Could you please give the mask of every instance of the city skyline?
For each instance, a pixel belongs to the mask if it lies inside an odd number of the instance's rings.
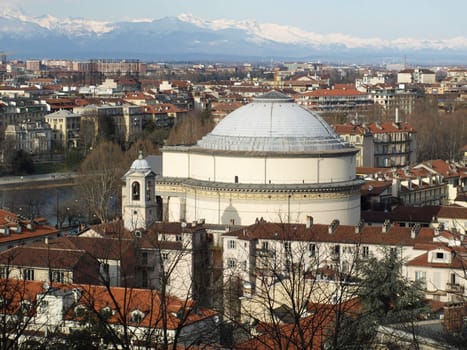
[[[156,19],[183,14],[190,14],[203,20],[208,21],[219,19],[240,21],[245,20],[254,20],[260,23],[272,23],[296,27],[306,31],[324,34],[338,33],[365,38],[380,38],[384,40],[402,38],[408,38],[434,40],[461,37],[467,37],[467,28],[463,23],[463,17],[467,7],[467,3],[454,0],[439,2],[433,0],[423,1],[408,1],[396,0],[391,2],[390,6],[383,8],[368,0],[350,2],[339,0],[333,0],[325,2],[310,2],[294,0],[272,4],[268,1],[261,0],[250,2],[243,0],[221,3],[210,0],[193,2],[174,0],[170,2],[159,1],[135,0],[131,2],[103,0],[99,1],[83,0],[4,0],[0,10],[6,11],[19,10],[26,15],[35,17],[49,15],[61,18],[72,17],[79,17],[101,21],[126,21],[138,19]]]

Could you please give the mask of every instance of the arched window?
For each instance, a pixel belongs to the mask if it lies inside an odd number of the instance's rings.
[[[133,182],[132,187],[132,200],[140,200],[140,184],[137,182]]]

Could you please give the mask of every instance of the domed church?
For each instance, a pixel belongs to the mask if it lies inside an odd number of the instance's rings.
[[[192,221],[204,219],[206,223],[248,225],[260,219],[276,222],[305,223],[310,215],[318,223],[328,224],[337,219],[343,224],[357,224],[360,220],[360,188],[362,181],[356,178],[356,155],[358,151],[342,140],[322,118],[298,105],[289,97],[274,90],[254,99],[251,103],[241,107],[224,118],[213,130],[194,145],[188,146],[167,146],[162,149],[162,175],[155,178],[155,191],[162,206],[161,219],[165,221]]]

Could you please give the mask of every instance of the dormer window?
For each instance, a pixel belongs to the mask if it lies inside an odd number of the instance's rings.
[[[133,310],[131,313],[130,318],[130,322],[137,323],[141,323],[144,317],[144,313],[139,310]]]
[[[137,182],[133,182],[132,187],[132,200],[140,200],[140,184]]]
[[[107,319],[114,314],[113,310],[108,306],[102,307],[99,311],[100,316],[104,318],[105,319]]]

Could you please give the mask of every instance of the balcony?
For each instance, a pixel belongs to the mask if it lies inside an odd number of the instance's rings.
[[[451,293],[460,294],[464,294],[464,286],[460,285],[456,283],[447,283],[446,286],[446,292]]]

